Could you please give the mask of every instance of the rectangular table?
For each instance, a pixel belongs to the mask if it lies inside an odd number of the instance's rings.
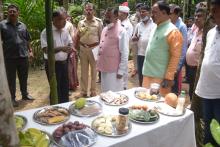
[[[165,116],[160,113],[160,118],[158,122],[154,124],[144,124],[132,123],[132,128],[130,133],[125,136],[117,138],[106,137],[98,135],[98,139],[94,147],[196,147],[194,118],[193,112],[187,109],[183,116],[175,117]],[[137,99],[134,95],[135,88],[131,88],[133,89],[119,92],[126,95],[129,97],[129,103],[123,106],[109,106],[100,101],[99,97],[94,97],[89,99],[101,102],[103,106],[103,112],[99,115],[110,114],[118,114],[118,109],[122,107],[128,107],[134,104],[147,104],[151,109],[155,104],[155,102],[149,102]],[[26,117],[28,121],[27,125],[25,129],[30,128],[37,128],[48,132],[52,134],[53,132],[59,125],[48,126],[44,126],[34,122],[32,118],[34,113],[38,110],[43,108],[39,108],[33,109],[14,113],[17,114],[22,115]],[[71,115],[69,122],[70,121],[77,121],[85,123],[83,124],[91,125],[91,122],[97,117],[78,117]],[[72,102],[60,104],[58,106],[69,108]]]

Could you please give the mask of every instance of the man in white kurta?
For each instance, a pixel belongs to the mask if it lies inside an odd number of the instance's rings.
[[[113,91],[119,91],[123,90],[123,75],[125,74],[128,62],[128,58],[129,48],[128,50],[129,43],[129,39],[126,30],[121,26],[121,22],[118,19],[118,13],[117,9],[115,9],[109,8],[106,12],[105,17],[105,21],[109,24],[103,29],[100,41],[99,49],[99,53],[97,63],[97,68],[101,73],[101,90],[102,92]]]
[[[133,32],[133,27],[128,17],[129,13],[130,10],[128,6],[124,5],[120,6],[119,7],[119,18],[121,22],[121,24],[125,29],[129,38],[130,41],[128,42],[131,42],[131,40]],[[123,77],[124,82],[123,86],[124,84],[124,89],[127,89],[128,87],[127,88],[128,84],[128,66],[125,67],[127,67],[126,71],[127,70],[125,73]]]

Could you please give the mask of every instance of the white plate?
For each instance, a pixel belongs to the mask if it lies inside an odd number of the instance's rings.
[[[186,110],[185,107],[182,113],[178,113],[175,108],[172,107],[165,103],[163,102],[165,101],[158,101],[157,103],[156,101],[155,110],[162,114],[167,116],[171,116],[175,117],[184,115]]]

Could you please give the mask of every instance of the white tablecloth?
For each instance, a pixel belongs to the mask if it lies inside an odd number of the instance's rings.
[[[98,135],[98,139],[94,147],[153,147],[196,147],[195,135],[194,128],[195,130],[193,112],[187,109],[186,113],[182,116],[178,117],[172,117],[161,115],[159,121],[154,124],[142,124],[132,123],[132,128],[131,132],[127,135],[122,137],[116,138],[107,137]],[[29,120],[25,129],[30,128],[36,128],[47,131],[52,134],[52,132],[60,125],[48,126],[44,126],[34,122],[32,118],[35,111],[36,111],[42,108],[36,108],[38,109],[33,109],[14,113],[25,116]],[[128,104],[127,104],[122,107],[127,107],[136,104],[146,104],[150,107],[152,107],[156,104],[153,102],[148,102],[140,100],[134,97],[135,88],[120,92],[128,96],[129,100]],[[103,113],[99,115],[108,114],[118,114],[118,109],[123,106],[107,106],[101,102],[103,105]],[[96,117],[83,118],[85,117],[78,117],[71,115],[70,121],[79,121],[89,125],[91,125],[92,120]],[[58,105],[68,108],[72,102],[60,104]],[[99,97],[95,97],[90,99],[92,99],[100,102]]]

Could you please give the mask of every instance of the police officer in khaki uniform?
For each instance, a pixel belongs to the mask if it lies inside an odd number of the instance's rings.
[[[90,95],[91,97],[96,96],[96,78],[97,74],[96,67],[96,62],[93,55],[92,51],[99,43],[103,26],[101,19],[95,17],[94,14],[94,5],[91,3],[86,3],[84,8],[85,18],[79,22],[78,27],[77,39],[76,44],[79,45],[80,49],[80,54],[81,74],[80,84],[81,90],[80,95],[76,96],[77,98],[80,97],[87,97],[89,71],[89,67],[90,65],[91,75],[91,80]]]

